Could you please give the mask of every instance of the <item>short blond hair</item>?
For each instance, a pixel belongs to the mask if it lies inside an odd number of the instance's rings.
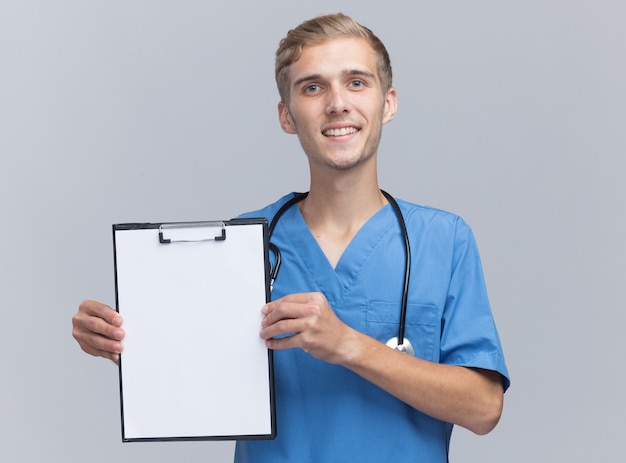
[[[305,21],[287,33],[286,37],[282,39],[276,52],[275,69],[275,78],[282,103],[288,104],[290,99],[289,66],[300,58],[303,48],[307,45],[318,44],[330,39],[349,37],[357,37],[365,39],[372,47],[377,57],[377,68],[383,92],[386,93],[392,85],[392,70],[389,55],[382,41],[368,28],[361,25],[345,14],[338,13],[321,16]]]

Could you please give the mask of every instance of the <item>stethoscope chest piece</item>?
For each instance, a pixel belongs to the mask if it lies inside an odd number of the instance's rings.
[[[411,356],[414,356],[414,350],[412,345],[408,339],[404,339],[403,343],[399,345],[397,337],[393,337],[385,344],[393,349]]]

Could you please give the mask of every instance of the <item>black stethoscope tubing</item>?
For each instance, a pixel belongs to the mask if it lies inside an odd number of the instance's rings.
[[[398,220],[404,242],[405,256],[405,265],[402,297],[401,301],[400,320],[398,332],[396,349],[402,351],[407,351],[402,348],[404,341],[408,295],[410,277],[411,257],[409,237],[401,210],[395,199],[385,191],[381,189],[381,192],[391,205]],[[275,263],[270,272],[270,279],[272,288],[280,268],[281,262],[281,254],[279,248],[271,242],[271,237],[280,217],[290,208],[308,196],[308,192],[303,193],[296,193],[293,197],[280,207],[272,219],[268,232],[269,247],[275,255]],[[407,341],[409,349],[411,344]]]

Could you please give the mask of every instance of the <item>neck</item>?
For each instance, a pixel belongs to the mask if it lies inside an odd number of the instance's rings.
[[[331,169],[321,172],[317,169],[311,169],[311,184],[309,194],[299,205],[302,215],[310,230],[332,266],[336,266],[341,256],[352,239],[366,222],[388,202],[379,189],[374,161],[367,166],[362,165],[345,171]]]
[[[311,229],[322,229],[330,227],[336,230],[343,230],[358,229],[373,215],[388,202],[380,191],[375,174],[364,178],[347,174],[346,175],[322,176],[312,179],[309,195],[300,205],[300,209],[304,218]]]
[[[360,185],[361,184],[332,188],[317,188],[312,184],[309,194],[300,204],[300,211],[311,232],[326,256],[330,264],[335,268],[346,248],[361,228],[387,201],[374,181],[374,184]]]

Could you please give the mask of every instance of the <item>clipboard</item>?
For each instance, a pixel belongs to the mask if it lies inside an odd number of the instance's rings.
[[[269,276],[268,228],[266,219],[235,219],[218,222],[156,223],[113,224],[116,308],[124,319],[125,343],[119,366],[122,442],[145,441],[274,439],[276,435],[273,364],[272,351],[266,348],[259,336],[262,318],[261,307],[270,299]]]

